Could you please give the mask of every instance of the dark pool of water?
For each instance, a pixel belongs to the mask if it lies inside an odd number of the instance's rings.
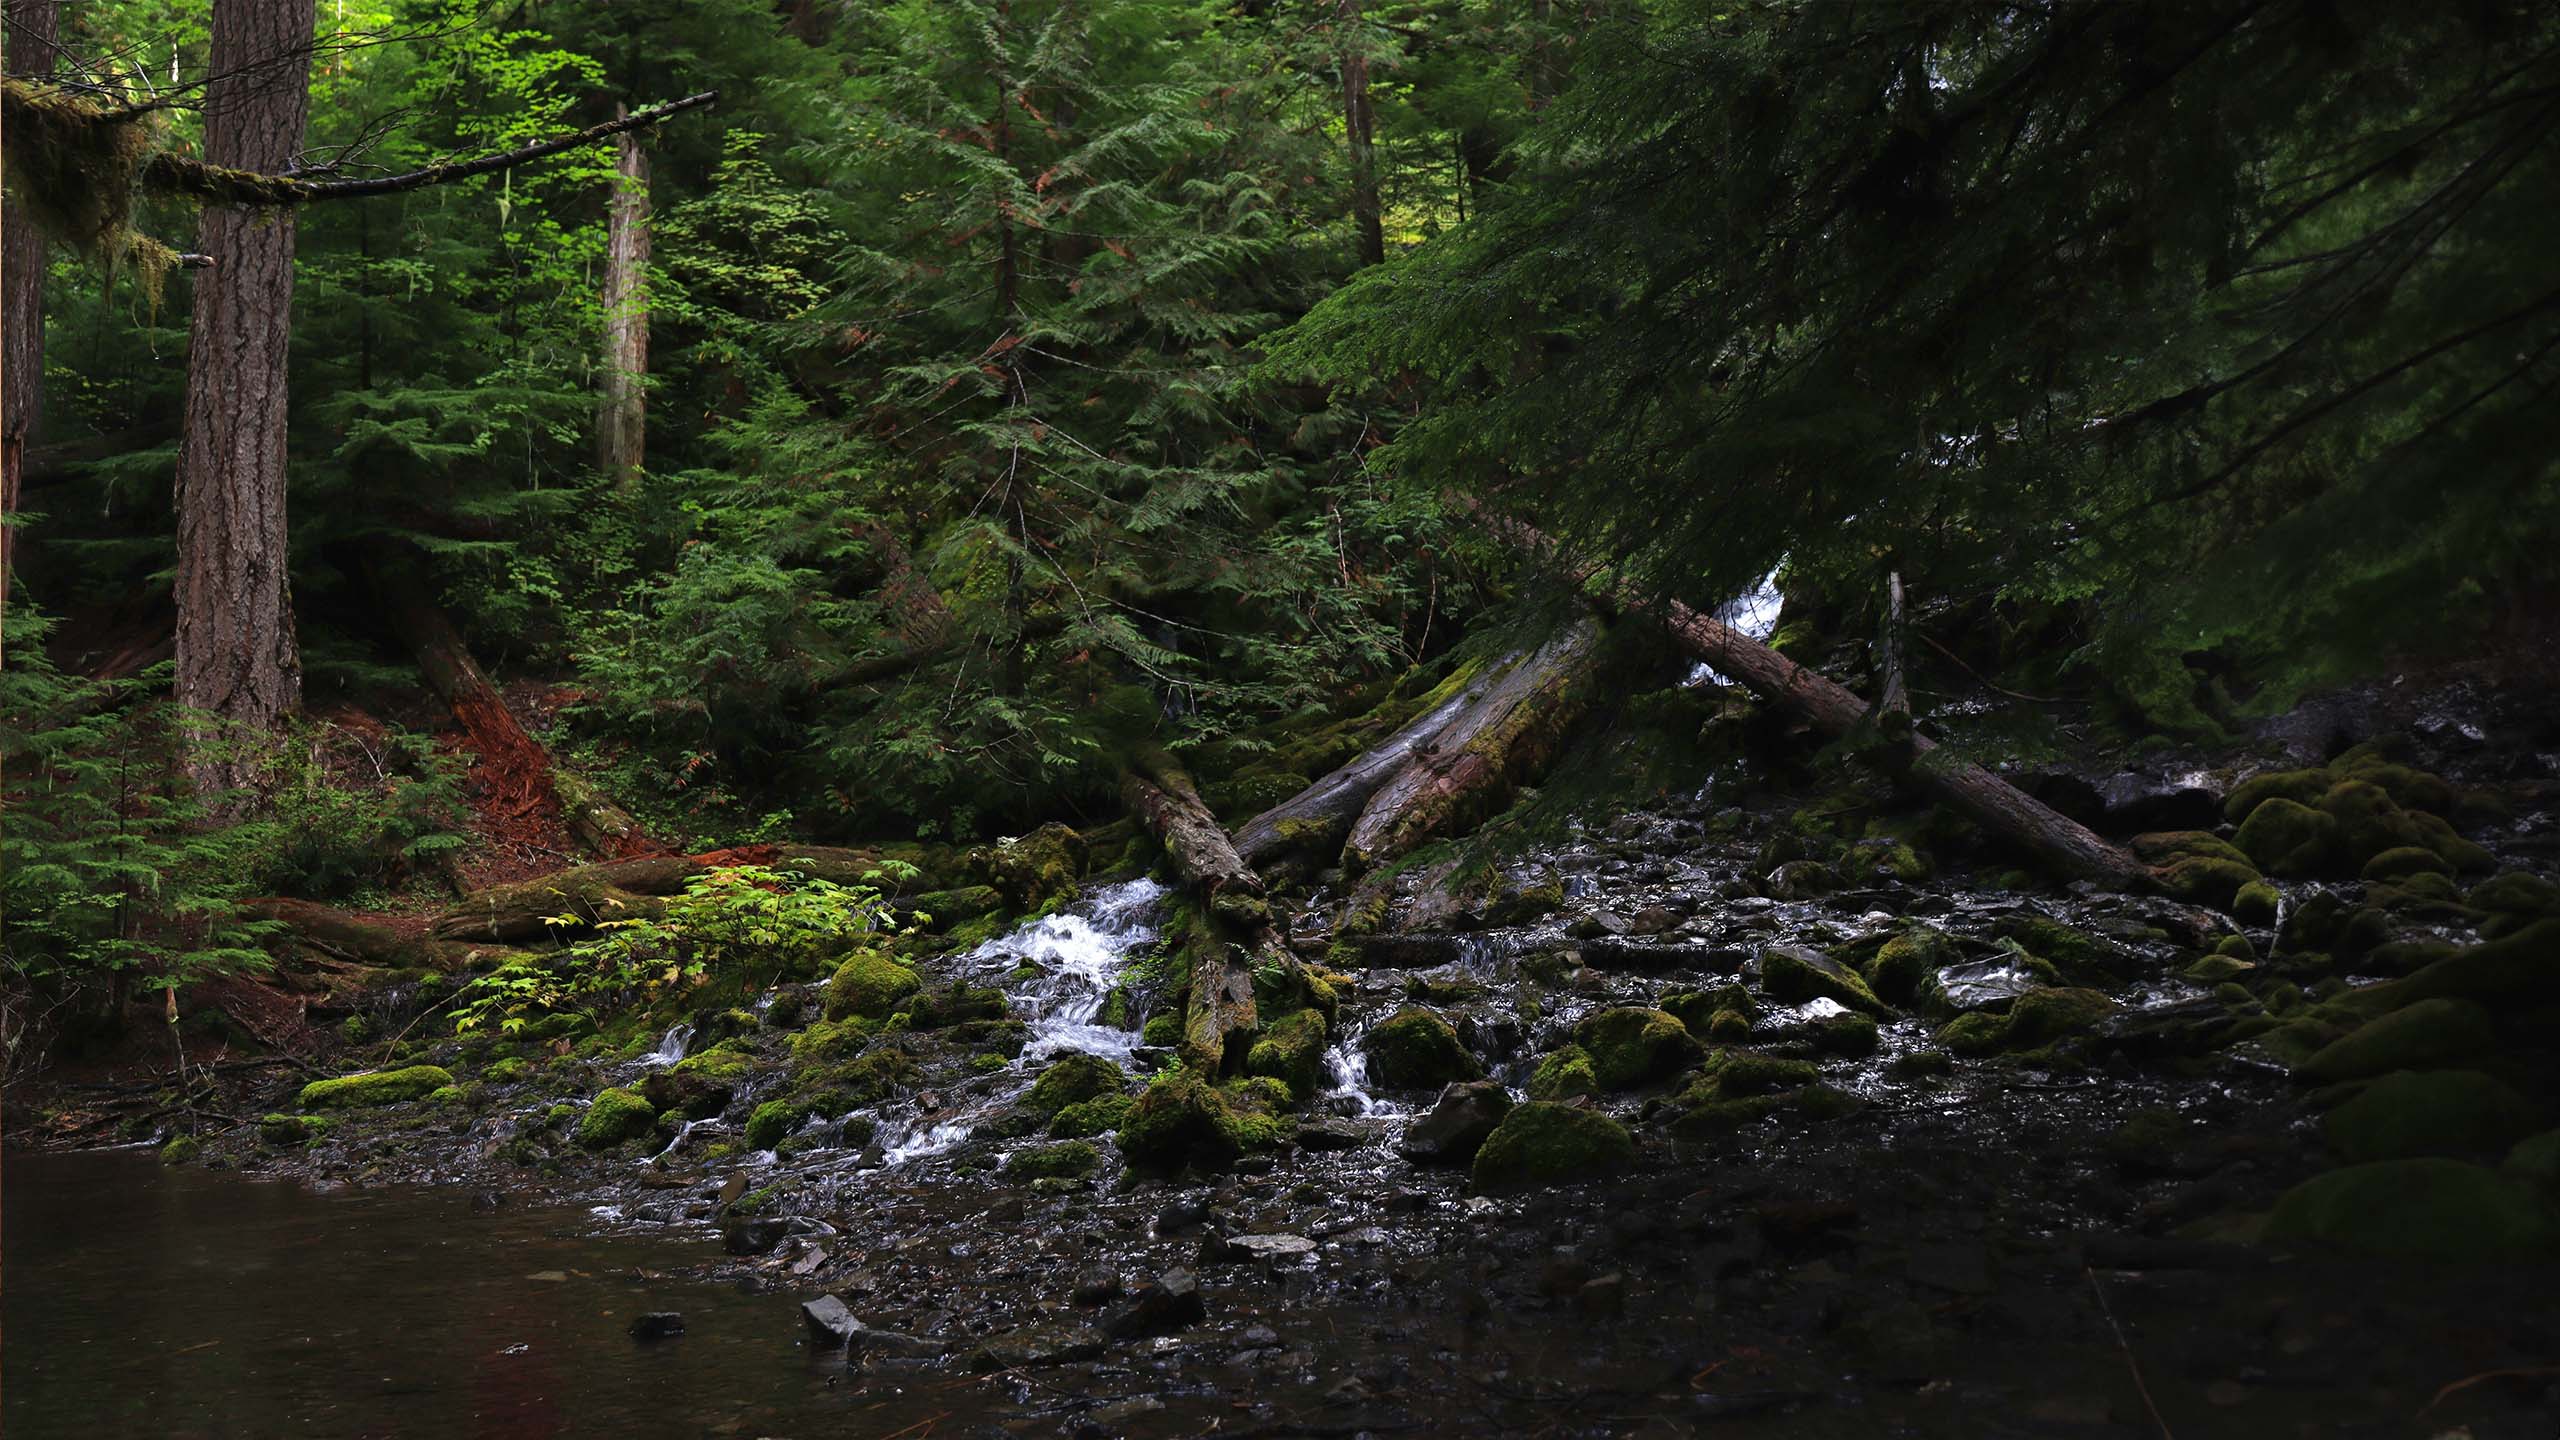
[[[802,1345],[789,1298],[645,1274],[702,1260],[702,1238],[595,1236],[584,1212],[503,1207],[482,1213],[467,1190],[394,1188],[318,1193],[302,1185],[159,1165],[149,1150],[65,1155],[9,1153],[0,1212],[0,1430],[11,1440],[59,1436],[466,1437],[884,1434],[951,1406],[843,1381],[839,1363]],[[686,1335],[649,1345],[625,1333],[641,1311],[680,1310]]]

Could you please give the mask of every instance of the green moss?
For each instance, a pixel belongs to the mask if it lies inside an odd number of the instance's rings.
[[[848,1016],[877,1019],[887,1016],[899,1007],[899,1003],[916,994],[922,985],[915,971],[878,951],[865,948],[849,956],[837,970],[827,985],[826,1015],[830,1019],[842,1019]]]
[[[2058,988],[2031,991],[2019,998],[2005,1017],[1979,1012],[1960,1016],[1937,1034],[1938,1042],[1958,1055],[1979,1056],[2001,1051],[2035,1050],[2092,1027],[2118,1007],[2103,993],[2088,989]]]
[[[1814,1048],[1823,1053],[1844,1056],[1862,1056],[1874,1053],[1880,1046],[1880,1028],[1875,1018],[1853,1012],[1828,1018],[1817,1025],[1813,1037]]]
[[[2171,895],[2190,902],[2227,910],[2243,888],[2261,880],[2261,874],[2247,863],[2204,856],[2191,856],[2176,860],[2157,872],[2162,887]]]
[[[466,1098],[467,1093],[464,1087],[457,1085],[449,1085],[437,1089],[424,1098],[427,1104],[441,1107],[461,1104]]]
[[[2187,966],[2181,973],[2184,979],[2201,984],[2212,985],[2231,980],[2248,973],[2255,968],[2251,963],[2232,956],[2215,953],[2204,956]]]
[[[2433,874],[2449,878],[2454,872],[2454,866],[2430,849],[2417,846],[2404,846],[2383,851],[2366,862],[2361,871],[2362,878],[2368,881],[2392,881],[2419,874]]]
[[[1150,1046],[1170,1048],[1179,1044],[1182,1037],[1182,1020],[1179,1014],[1167,1011],[1149,1017],[1142,1028],[1141,1034],[1142,1042]]]
[[[899,1026],[899,1016],[904,1016],[903,1027],[918,1030],[936,1030],[1005,1019],[1009,1014],[1009,1000],[1001,989],[955,983],[943,989],[919,994],[910,998],[904,1009],[891,1017],[892,1027]]]
[[[1898,1006],[1919,1005],[1938,990],[1937,973],[1960,958],[1954,942],[1940,931],[1925,925],[1914,925],[1892,936],[1879,947],[1865,966],[1865,977],[1874,994]]]
[[[270,1113],[262,1117],[258,1127],[260,1139],[265,1144],[279,1148],[291,1148],[305,1145],[322,1132],[325,1123],[315,1118],[278,1113]]]
[[[486,1083],[502,1085],[515,1083],[527,1078],[531,1071],[531,1064],[522,1057],[509,1056],[501,1059],[489,1065],[483,1072],[482,1078]]]
[[[1088,1174],[1100,1164],[1101,1154],[1090,1142],[1080,1139],[1044,1146],[1030,1147],[1016,1151],[1006,1159],[1002,1172],[1006,1178],[1018,1181],[1078,1177]]]
[[[1621,1123],[1596,1111],[1543,1101],[1529,1101],[1512,1108],[1476,1153],[1471,1182],[1477,1190],[1497,1190],[1609,1177],[1631,1168],[1637,1155],[1633,1137]]]
[[[2264,1234],[2272,1242],[2322,1245],[2366,1256],[2451,1263],[2542,1260],[2556,1250],[2553,1216],[2527,1183],[2477,1165],[2435,1157],[2355,1165],[2316,1177],[2285,1193],[2269,1216]]]
[[[2261,880],[2243,886],[2234,896],[2227,912],[2244,924],[2263,926],[2275,924],[2281,909],[2281,893],[2271,884]]]
[[[1042,1070],[1024,1097],[1022,1107],[1045,1121],[1070,1105],[1121,1092],[1128,1078],[1118,1065],[1106,1059],[1079,1052],[1067,1052]]]
[[[1177,1069],[1156,1077],[1119,1126],[1118,1144],[1134,1166],[1171,1172],[1187,1165],[1207,1171],[1223,1170],[1245,1151],[1278,1143],[1287,1133],[1286,1121],[1256,1106],[1252,1094],[1223,1092],[1189,1071]]]
[[[646,1134],[655,1124],[657,1113],[647,1100],[635,1091],[617,1087],[601,1091],[580,1119],[575,1134],[576,1143],[587,1150],[607,1148]]]
[[[1891,1013],[1861,977],[1840,963],[1818,953],[1796,947],[1770,946],[1761,953],[1761,986],[1772,1000],[1793,1005],[1825,997],[1849,1008],[1873,1014]]]
[[[1575,1030],[1576,1043],[1588,1053],[1593,1074],[1603,1088],[1620,1091],[1679,1073],[1698,1061],[1703,1051],[1678,1018],[1660,1010],[1626,1007],[1604,1010],[1585,1018]]]
[[[2198,857],[2219,859],[2242,864],[2251,864],[2251,857],[2233,844],[2205,830],[2162,831],[2134,835],[2129,843],[2138,858],[2155,865],[2166,864],[2181,858]]]
[[[744,1133],[747,1144],[754,1150],[767,1151],[775,1149],[808,1118],[803,1108],[786,1100],[776,1099],[763,1102],[749,1116]]]
[[[1729,1009],[1715,1011],[1710,1017],[1706,1026],[1706,1037],[1717,1044],[1735,1044],[1747,1040],[1752,1033],[1753,1023],[1749,1015],[1741,1011]]]
[[[1952,1073],[1954,1059],[1944,1050],[1911,1050],[1896,1056],[1887,1067],[1898,1078],[1913,1079],[1942,1076]]]
[[[397,1070],[355,1075],[310,1083],[301,1090],[297,1104],[304,1110],[342,1109],[381,1105],[419,1099],[454,1083],[454,1076],[441,1066],[417,1065]]]
[[[1555,1101],[1594,1094],[1601,1088],[1590,1056],[1579,1044],[1568,1044],[1542,1058],[1526,1088],[1531,1099]]]
[[[1081,1138],[1104,1134],[1117,1130],[1124,1124],[1136,1103],[1136,1097],[1116,1093],[1073,1103],[1060,1109],[1050,1123],[1047,1134],[1058,1139]]]
[[[2508,871],[2476,884],[2466,898],[2468,905],[2476,909],[2499,914],[2523,916],[2560,915],[2560,884],[2520,871]]]
[[[165,1165],[177,1165],[191,1163],[198,1159],[201,1151],[200,1141],[192,1135],[178,1135],[169,1140],[159,1149],[159,1159]]]
[[[2560,1130],[2548,1130],[2518,1142],[2510,1149],[2501,1167],[2502,1173],[2534,1185],[2548,1197],[2560,1198]]]
[[[1052,822],[1010,842],[984,852],[984,864],[991,883],[1020,910],[1033,910],[1073,893],[1089,858],[1088,845],[1071,827]]]
[[[2332,1082],[2363,1078],[2400,1070],[2427,1068],[2466,1061],[2494,1049],[2496,1041],[2489,1012],[2475,1002],[2448,997],[2423,999],[2376,1017],[2316,1052],[2296,1068],[2305,1079]]]
[[[2245,823],[2264,803],[2279,798],[2307,807],[2325,794],[2334,781],[2326,769],[2301,770],[2265,773],[2249,778],[2231,791],[2225,802],[2225,816],[2236,823]]]
[[[2291,878],[2304,878],[2326,872],[2337,864],[2345,843],[2335,817],[2289,798],[2275,798],[2257,806],[2242,825],[2236,838],[2238,847],[2266,873]]]
[[[1428,1011],[1405,1008],[1378,1025],[1365,1038],[1363,1048],[1369,1062],[1369,1076],[1375,1083],[1396,1088],[1435,1088],[1451,1082],[1481,1078],[1482,1068],[1445,1019]]]
[[[839,1063],[859,1055],[881,1028],[878,1020],[856,1018],[840,1022],[820,1021],[795,1034],[789,1044],[794,1065],[805,1067]]]
[[[2379,1078],[2323,1119],[2323,1133],[2333,1148],[2351,1162],[2501,1152],[2534,1129],[2537,1117],[2533,1106],[2507,1084],[2476,1071],[2400,1071]]]
[[[1712,1088],[1715,1097],[1726,1098],[1764,1094],[1812,1084],[1820,1078],[1820,1070],[1813,1062],[1767,1055],[1749,1051],[1725,1051],[1712,1058],[1699,1085]],[[1684,1100],[1697,1100],[1699,1087],[1694,1086]]]
[[[1313,1007],[1298,1010],[1267,1026],[1248,1051],[1245,1067],[1248,1074],[1276,1079],[1287,1085],[1296,1103],[1313,1097],[1319,1087],[1329,1030],[1324,1014]]]

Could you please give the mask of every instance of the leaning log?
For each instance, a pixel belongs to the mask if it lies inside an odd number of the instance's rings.
[[[1405,855],[1432,840],[1461,832],[1507,806],[1518,786],[1541,772],[1586,704],[1603,627],[1587,617],[1568,626],[1529,657],[1488,678],[1432,741],[1422,746],[1369,798],[1348,832],[1341,855],[1345,870],[1356,874]]]
[[[548,751],[523,726],[488,679],[441,610],[431,603],[415,574],[396,561],[379,566],[374,578],[392,628],[410,649],[420,669],[462,727],[480,761],[485,788],[502,815],[518,820],[555,811],[572,834],[597,855],[612,860],[663,852],[634,818],[591,784],[555,767]]]
[[[1952,806],[1987,831],[2019,846],[2056,871],[2123,889],[2143,888],[2153,873],[2133,855],[2037,801],[1981,767],[1962,760],[1915,731],[1903,742],[1875,752],[1897,779]],[[1674,599],[1655,599],[1624,585],[1605,586],[1600,601],[1614,609],[1654,619],[1685,651],[1787,713],[1834,739],[1852,736],[1869,717],[1871,708],[1851,691],[1708,615]],[[1602,567],[1575,562],[1544,534],[1525,524],[1478,511],[1488,528],[1524,550],[1550,561],[1580,588]]]
[[[1329,861],[1377,791],[1402,771],[1416,754],[1434,746],[1439,736],[1500,676],[1524,658],[1517,651],[1492,666],[1465,672],[1463,681],[1392,734],[1286,800],[1249,820],[1234,836],[1235,848],[1246,863],[1258,866],[1283,855],[1305,851],[1322,851]]]
[[[1123,797],[1133,816],[1161,843],[1176,874],[1200,901],[1199,922],[1190,942],[1191,976],[1181,1052],[1187,1066],[1211,1076],[1240,1067],[1260,1025],[1253,986],[1255,969],[1275,966],[1294,971],[1299,965],[1264,896],[1263,883],[1203,801],[1194,782],[1180,762],[1159,747],[1144,744],[1132,752],[1122,776]]]

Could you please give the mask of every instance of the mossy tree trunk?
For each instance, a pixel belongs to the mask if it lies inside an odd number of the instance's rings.
[[[607,250],[602,292],[605,331],[601,371],[601,400],[597,440],[599,468],[620,488],[627,489],[638,480],[645,458],[645,392],[649,361],[649,307],[646,284],[651,245],[649,164],[637,130],[616,136],[617,153],[613,191],[607,202]],[[627,118],[627,108],[616,106],[617,119]]]
[[[1299,965],[1266,899],[1260,875],[1239,855],[1236,845],[1205,804],[1187,770],[1161,746],[1141,745],[1132,751],[1122,777],[1123,799],[1137,821],[1160,841],[1176,873],[1199,903],[1199,921],[1190,943],[1191,974],[1182,1051],[1186,1064],[1205,1076],[1238,1069],[1260,1026],[1253,983],[1255,970],[1272,967],[1295,971]]]
[[[0,201],[0,351],[0,444],[0,515],[14,515],[20,507],[25,449],[41,416],[44,340],[42,303],[45,239],[24,216]],[[9,0],[5,7],[5,69],[9,75],[40,79],[53,75],[56,65],[59,0]],[[0,523],[0,601],[8,594],[14,549],[15,528]]]
[[[183,428],[177,470],[176,697],[180,704],[219,723],[197,728],[189,764],[200,793],[219,796],[251,785],[264,764],[263,744],[300,705],[302,676],[289,581],[286,474],[287,380],[296,227],[293,213],[214,203],[203,209],[197,248],[214,260],[195,282]],[[316,10],[309,0],[216,0],[212,14],[203,152],[208,164],[262,172],[285,171],[298,160],[305,125]]]

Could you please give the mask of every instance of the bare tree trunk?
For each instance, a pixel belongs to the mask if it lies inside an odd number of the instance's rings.
[[[0,516],[14,517],[21,504],[23,454],[41,416],[44,338],[42,302],[46,243],[33,224],[0,202],[0,337],[0,429]],[[59,0],[9,0],[5,8],[6,44],[4,67],[9,76],[47,78],[55,71]],[[0,523],[0,604],[5,604],[13,568],[15,529]]]
[[[1374,145],[1374,121],[1363,15],[1363,0],[1341,0],[1343,47],[1341,65],[1343,104],[1352,173],[1352,204],[1360,258],[1364,266],[1384,263],[1382,208]]]
[[[1905,591],[1898,570],[1888,576],[1888,601],[1878,645],[1878,697],[1873,708],[1878,731],[1895,742],[1905,739],[1911,731],[1912,719],[1906,680],[1906,640]]]
[[[598,464],[619,488],[626,489],[638,480],[645,457],[645,391],[649,360],[649,304],[646,285],[651,245],[649,167],[638,130],[619,134],[614,189],[608,202],[606,263],[602,299],[605,326],[601,410],[598,429]],[[627,113],[617,105],[617,118]]]
[[[178,464],[177,699],[221,724],[194,733],[190,767],[199,792],[212,795],[247,787],[264,763],[258,746],[301,704],[301,670],[289,582],[286,455],[287,379],[295,236],[294,213],[211,203],[203,211],[197,247],[216,261],[196,279],[183,436]],[[217,0],[212,15],[204,154],[210,164],[258,172],[286,171],[297,159],[305,126],[315,9],[310,0]]]

